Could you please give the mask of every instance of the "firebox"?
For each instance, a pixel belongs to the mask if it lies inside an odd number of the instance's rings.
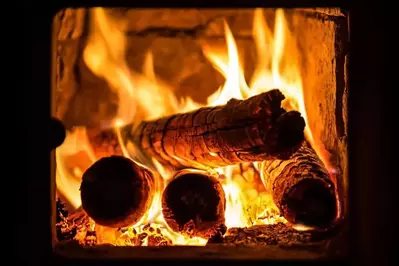
[[[291,259],[319,259],[345,256],[347,252],[347,236],[346,217],[348,212],[347,133],[348,122],[347,115],[348,12],[338,8],[317,8],[185,9],[70,8],[58,12],[53,21],[54,64],[53,113],[66,127],[66,140],[55,150],[54,177],[53,240],[55,253],[66,258],[95,258],[144,259],[148,258]]]

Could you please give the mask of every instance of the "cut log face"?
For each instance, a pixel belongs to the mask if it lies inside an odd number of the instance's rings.
[[[300,149],[288,160],[272,160],[263,162],[261,168],[263,172],[267,189],[271,191],[273,198],[281,213],[289,222],[296,224],[303,224],[307,226],[322,227],[327,226],[333,222],[337,215],[337,202],[335,192],[335,187],[326,168],[315,152],[305,141]]]
[[[93,220],[100,225],[117,228],[129,226],[138,222],[151,205],[155,189],[153,175],[148,169],[140,166],[131,160],[121,156],[105,157],[99,160],[86,170],[82,177],[81,190],[82,207]]]
[[[224,215],[226,203],[225,195],[222,186],[218,180],[205,172],[194,170],[183,170],[178,173],[165,189],[162,196],[162,212],[167,223],[172,230],[187,235],[208,238],[220,232],[224,233],[226,229],[224,225],[225,220]]]
[[[258,161],[274,159],[288,159],[300,146],[304,138],[305,121],[299,112],[294,111],[286,112],[281,106],[281,102],[285,97],[279,90],[275,89],[268,92],[263,93],[244,100],[231,99],[226,105],[213,107],[205,107],[188,113],[178,114],[152,121],[144,121],[135,130],[131,132],[129,138],[140,146],[143,151],[150,157],[154,157],[162,164],[177,168],[188,167],[193,167],[193,162],[210,167],[218,167],[246,162]]]

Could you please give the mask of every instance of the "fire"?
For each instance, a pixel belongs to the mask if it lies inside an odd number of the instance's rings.
[[[63,194],[74,208],[78,208],[81,204],[80,194],[79,190],[81,181],[81,175],[96,159],[94,154],[88,142],[85,128],[77,128],[71,133],[68,131],[64,142],[60,148],[56,150],[56,161],[57,165],[56,176],[57,189]],[[72,161],[68,160],[74,156],[76,159]],[[79,166],[78,160],[82,163]]]
[[[203,44],[204,55],[225,78],[225,83],[208,97],[206,105],[197,103],[190,98],[177,99],[172,88],[163,81],[156,77],[153,67],[154,56],[148,50],[141,73],[136,73],[129,69],[125,57],[128,42],[124,32],[126,22],[109,17],[104,9],[94,7],[91,11],[90,32],[83,56],[85,63],[93,73],[107,81],[109,85],[119,96],[119,107],[117,115],[114,120],[104,124],[104,128],[114,128],[123,155],[149,167],[158,173],[157,193],[151,207],[144,217],[135,225],[122,231],[106,228],[96,225],[96,231],[101,243],[109,243],[117,245],[136,245],[132,239],[147,232],[147,237],[158,232],[168,239],[175,245],[205,245],[206,239],[185,237],[169,229],[161,213],[161,194],[173,174],[153,158],[151,163],[140,159],[140,152],[133,146],[125,145],[120,131],[120,127],[133,121],[136,126],[141,120],[152,119],[179,112],[189,111],[201,107],[225,104],[230,98],[244,99],[278,87],[286,97],[283,103],[284,109],[300,111],[307,123],[307,118],[301,76],[299,66],[299,56],[294,37],[289,31],[282,9],[277,9],[274,30],[268,26],[260,8],[254,12],[253,35],[258,61],[253,75],[248,85],[244,77],[244,72],[234,37],[227,23],[224,24],[227,54],[223,54],[207,44]],[[267,224],[286,221],[282,218],[270,195],[262,187],[262,179],[258,183],[254,180],[259,174],[256,169],[257,162],[247,173],[240,172],[240,166],[231,166],[214,169],[219,175],[225,191],[227,202],[225,214],[227,227],[242,227],[258,224]],[[75,128],[72,132],[68,132],[66,140],[62,146],[57,149],[57,188],[76,209],[81,205],[79,188],[82,174],[97,159],[88,141],[85,128]],[[305,130],[306,138],[329,169],[323,148],[313,135],[308,125]],[[148,224],[152,225],[153,230],[148,231]],[[148,240],[143,240],[144,245],[149,244]]]

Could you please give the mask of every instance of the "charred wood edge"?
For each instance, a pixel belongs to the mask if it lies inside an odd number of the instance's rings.
[[[56,221],[57,237],[58,241],[69,240],[74,239],[79,230],[88,230],[84,229],[85,225],[89,220],[89,217],[85,211],[81,208],[77,209],[76,211],[69,215],[68,212],[65,208],[65,204],[64,204],[59,197],[57,200],[56,218],[57,217]]]

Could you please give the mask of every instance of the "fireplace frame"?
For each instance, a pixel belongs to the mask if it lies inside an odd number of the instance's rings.
[[[375,181],[375,176],[382,175],[394,178],[393,170],[383,165],[389,165],[389,159],[383,161],[379,154],[389,154],[389,151],[383,151],[385,145],[379,140],[383,130],[382,113],[386,106],[382,105],[384,89],[388,90],[382,79],[382,70],[370,65],[381,65],[381,58],[375,53],[370,54],[369,51],[382,51],[382,44],[377,41],[384,39],[380,30],[383,20],[372,10],[349,9],[350,57],[348,71],[349,91],[348,106],[349,126],[348,130],[349,170],[349,194],[350,254],[339,262],[350,263],[384,264],[384,259],[389,259],[389,251],[380,245],[382,237],[378,230],[382,220],[369,211],[384,205],[387,209],[390,201],[387,191],[394,186],[386,186],[382,191],[382,185]],[[20,191],[23,196],[19,198],[18,213],[19,228],[28,228],[24,230],[18,230],[17,250],[24,253],[23,257],[36,264],[68,264],[72,262],[56,256],[53,250],[53,222],[52,211],[54,195],[54,187],[50,169],[54,161],[54,155],[44,143],[48,143],[49,135],[44,132],[43,128],[48,127],[52,94],[52,62],[51,25],[54,15],[62,8],[74,6],[129,6],[128,1],[113,1],[112,5],[98,1],[91,2],[85,1],[62,1],[46,8],[38,5],[28,13],[33,17],[29,23],[32,36],[29,36],[33,48],[32,83],[25,87],[24,113],[27,117],[25,132],[29,132],[27,162]],[[321,6],[316,3],[311,4],[307,1],[272,1],[267,4],[261,1],[252,0],[244,6],[283,7]],[[192,7],[213,7],[222,5],[207,3],[203,1],[192,1],[188,4],[182,5],[175,1],[170,1],[167,6]],[[282,261],[286,263],[326,264],[330,262],[335,264],[336,260],[326,261]],[[133,261],[114,260],[102,261],[89,260],[89,263],[103,264],[128,263]],[[322,6],[337,6],[348,10],[344,3],[330,1]],[[374,106],[372,118],[365,117],[369,106]],[[242,4],[231,1],[228,7],[243,7]],[[387,236],[383,239],[386,246],[394,242]],[[87,260],[72,261],[74,264],[87,264]],[[209,260],[209,263],[225,263],[230,261]],[[374,38],[369,38],[364,34],[366,29],[368,34],[373,34]],[[375,119],[375,124],[368,123],[368,119]],[[367,150],[364,149],[364,143],[368,143]],[[363,63],[366,56],[369,64]],[[369,197],[372,190],[375,197]],[[384,220],[389,220],[389,212]],[[146,263],[155,262],[148,259]],[[371,22],[369,17],[375,17]]]

